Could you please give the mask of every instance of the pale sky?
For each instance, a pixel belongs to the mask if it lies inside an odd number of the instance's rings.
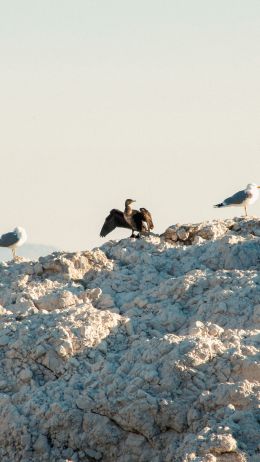
[[[0,94],[1,218],[0,233],[6,232],[18,225],[25,226],[30,242],[53,245],[66,250],[89,249],[111,239],[129,236],[128,230],[115,231],[104,239],[99,238],[100,227],[111,208],[123,209],[125,198],[137,199],[136,207],[147,207],[153,214],[156,232],[160,233],[176,222],[197,222],[206,219],[232,217],[240,214],[240,209],[233,208],[218,210],[211,206],[252,182],[260,183],[260,0],[254,0],[46,0],[0,0]],[[260,200],[250,208],[252,214],[260,216]]]

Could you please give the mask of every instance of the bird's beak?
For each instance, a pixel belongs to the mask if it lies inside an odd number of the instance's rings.
[[[257,186],[258,189],[260,189],[260,186]]]

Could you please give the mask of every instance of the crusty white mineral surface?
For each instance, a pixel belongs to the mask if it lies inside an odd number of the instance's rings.
[[[161,236],[107,242],[100,249],[78,253],[55,253],[36,262],[0,263],[0,462],[63,462],[67,461],[142,462],[260,462],[260,364],[259,360],[260,324],[260,220],[250,218],[172,226]]]

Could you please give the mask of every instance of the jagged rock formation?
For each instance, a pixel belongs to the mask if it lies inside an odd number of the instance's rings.
[[[73,461],[166,462],[256,462],[260,460],[260,374],[259,353],[260,331],[260,219],[237,219],[192,225],[172,226],[163,235],[137,240],[110,241],[97,250],[73,254],[55,253],[36,262],[2,263],[0,267],[0,461],[5,462]]]

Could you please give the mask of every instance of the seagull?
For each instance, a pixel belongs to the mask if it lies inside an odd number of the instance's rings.
[[[258,199],[260,186],[258,186],[254,183],[249,183],[246,188],[246,189],[239,191],[232,196],[231,196],[227,198],[221,203],[214,205],[214,207],[221,208],[221,207],[238,206],[243,206],[245,211],[245,216],[247,216],[247,206],[252,204]]]
[[[106,218],[101,230],[100,235],[103,238],[117,227],[127,228],[132,230],[131,238],[139,238],[141,233],[149,232],[154,228],[151,215],[149,211],[144,208],[140,208],[140,210],[136,210],[132,209],[132,204],[136,201],[132,199],[127,199],[125,202],[125,207],[124,212],[117,209],[112,209],[109,214]],[[135,236],[134,231],[138,232],[139,234]]]
[[[0,238],[0,247],[6,247],[11,249],[12,250],[13,260],[15,260],[19,257],[16,256],[16,247],[18,247],[22,246],[27,239],[27,235],[25,229],[19,226],[12,231],[2,235]]]

